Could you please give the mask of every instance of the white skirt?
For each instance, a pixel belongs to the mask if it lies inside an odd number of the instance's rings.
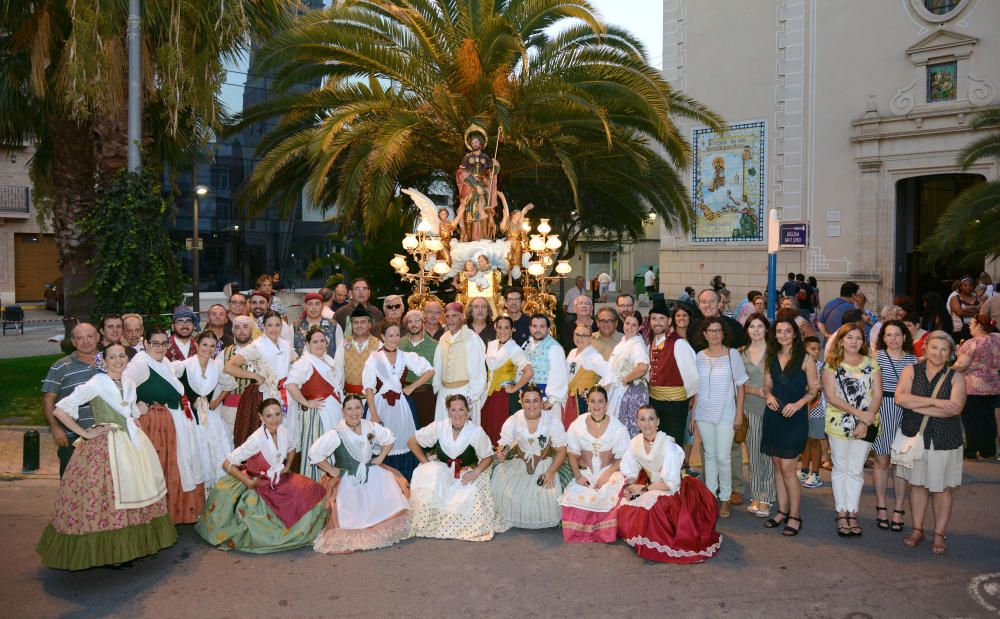
[[[202,484],[204,480],[201,459],[199,455],[199,448],[200,442],[197,435],[198,428],[193,419],[188,419],[183,410],[170,408],[169,409],[175,428],[177,451],[177,461],[182,491],[187,492],[194,491],[198,484]],[[218,466],[221,468],[221,461]]]
[[[381,394],[376,394],[374,398],[379,417],[383,426],[391,431],[395,438],[394,446],[389,455],[394,456],[411,452],[406,442],[415,435],[416,430],[412,413],[405,396],[401,395],[394,406],[390,406]]]
[[[547,488],[537,485],[537,478],[548,470],[552,462],[550,457],[539,462],[533,474],[528,474],[525,462],[520,457],[500,463],[494,468],[491,485],[499,513],[511,527],[535,529],[557,526],[561,521],[559,498],[562,492],[559,476],[554,475],[554,488]]]
[[[346,474],[342,477],[337,496],[337,515],[341,529],[361,529],[371,527],[388,519],[399,512],[410,509],[410,505],[392,474],[381,467],[369,467],[367,471],[367,481],[360,484],[355,476]]]
[[[600,476],[601,472],[595,474],[589,469],[582,469],[581,474],[590,482],[591,487],[582,486],[574,480],[569,483],[559,499],[560,505],[596,512],[606,512],[611,510],[618,504],[621,491],[624,485],[624,477],[622,473],[616,472],[610,476],[606,483],[597,491],[592,487]]]
[[[914,485],[924,487],[931,492],[942,492],[946,488],[955,488],[961,486],[963,461],[962,448],[943,450],[925,449],[923,457],[915,462],[912,469],[901,466],[896,467],[896,475]]]
[[[227,474],[222,469],[222,465],[226,458],[233,450],[232,434],[222,417],[219,408],[202,413],[201,424],[195,426],[195,437],[198,442],[198,451],[202,472],[203,481],[207,493],[219,479]]]
[[[491,488],[489,474],[480,475],[472,484],[462,484],[461,479],[455,479],[452,468],[443,463],[432,461],[418,466],[414,471],[411,482],[412,536],[475,541],[488,541],[495,533],[507,530],[509,526],[498,513]]]

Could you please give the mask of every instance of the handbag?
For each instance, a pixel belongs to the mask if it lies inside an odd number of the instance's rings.
[[[735,430],[733,442],[736,444],[741,444],[745,442],[748,430],[749,420],[744,408],[742,414],[740,426]],[[737,388],[735,384],[734,372],[732,364],[731,353],[731,349],[727,349],[727,357],[729,362],[731,379],[734,390],[734,399],[736,398]]]
[[[880,425],[873,423],[868,425],[865,436],[860,439],[873,444],[878,434]],[[835,373],[836,377],[841,390],[841,393],[846,400],[847,397],[847,393],[840,375],[841,370],[839,367]]]
[[[924,452],[924,433],[930,417],[924,414],[919,430],[914,437],[908,437],[903,434],[902,428],[897,428],[891,447],[891,460],[892,464],[906,468],[912,468],[916,462],[923,458]],[[952,370],[949,368],[935,387],[931,395],[931,399],[937,399],[938,392]]]

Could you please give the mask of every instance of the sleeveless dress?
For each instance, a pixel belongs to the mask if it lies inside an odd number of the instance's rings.
[[[882,404],[879,410],[881,428],[873,445],[873,450],[876,455],[889,455],[891,451],[891,445],[902,417],[903,409],[895,403],[894,394],[899,378],[905,367],[916,364],[919,359],[912,353],[904,353],[903,359],[894,359],[884,350],[878,350],[877,357],[881,371],[883,394]]]
[[[764,398],[746,393],[744,407],[748,422],[746,441],[750,476],[749,485],[750,491],[749,496],[752,501],[762,502],[770,505],[776,503],[773,467],[772,461],[762,450],[763,421],[766,405]],[[747,386],[763,389],[765,382],[765,371],[767,359],[766,351],[757,364],[753,362],[749,350],[744,350],[741,354],[749,380]]]
[[[782,458],[796,458],[802,453],[808,438],[808,405],[804,406],[786,419],[780,412],[786,404],[799,400],[805,395],[808,385],[806,374],[801,365],[796,369],[789,372],[783,371],[776,355],[769,362],[768,368],[772,381],[772,393],[778,401],[779,408],[776,412],[767,407],[763,414],[761,452],[771,456]],[[807,362],[807,357],[803,356],[802,364]],[[794,363],[793,358],[788,363]]]

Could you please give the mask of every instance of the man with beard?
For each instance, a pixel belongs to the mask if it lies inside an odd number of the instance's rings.
[[[302,356],[306,346],[309,329],[314,326],[322,330],[327,340],[327,352],[331,358],[336,359],[338,350],[344,339],[343,331],[336,322],[323,317],[324,306],[321,293],[312,292],[304,296],[305,315],[295,330],[293,346],[298,356]]]
[[[616,326],[616,331],[624,333],[624,320],[632,315],[636,315],[641,326],[643,322],[641,314],[635,310],[635,299],[631,294],[625,293],[620,293],[616,300],[616,308],[618,316],[618,322]]]
[[[361,307],[372,322],[372,324],[376,324],[384,319],[384,315],[382,311],[369,303],[371,292],[370,286],[367,280],[361,276],[353,280],[351,284],[351,297],[352,301],[335,312],[335,320],[348,335],[348,320],[352,318],[355,309]],[[368,334],[372,331],[369,327]]]
[[[423,316],[425,333],[433,339],[439,341],[445,332],[443,321],[444,310],[441,303],[434,301],[430,301],[425,304],[422,312]]]
[[[400,340],[398,347],[402,352],[414,352],[433,365],[435,353],[438,342],[426,334],[424,330],[423,315],[420,310],[410,310],[404,317],[404,336]],[[428,383],[420,386],[408,397],[411,409],[417,418],[415,421],[417,429],[423,427],[434,421],[435,407],[436,403],[432,384]],[[404,381],[405,386],[417,381],[419,377],[411,371],[407,371]]]
[[[743,327],[735,320],[720,313],[720,294],[711,288],[700,291],[697,298],[699,307],[703,315],[701,321],[693,321],[687,330],[688,338],[693,349],[698,352],[708,347],[702,328],[703,322],[712,317],[720,317],[725,323],[728,333],[723,342],[729,348],[741,348],[745,343],[745,332]],[[742,444],[734,442],[731,450],[732,474],[732,493],[730,501],[731,505],[740,505],[744,502],[743,489],[744,489]]]
[[[67,429],[54,415],[55,406],[57,402],[70,395],[76,388],[100,372],[96,365],[98,330],[91,323],[80,323],[71,331],[71,340],[75,349],[73,353],[56,361],[50,368],[42,383],[43,401],[43,410],[51,430],[53,440],[57,447],[57,454],[60,464],[60,478],[74,453],[73,443],[78,437]],[[77,423],[84,429],[90,428],[94,423],[94,415],[88,402],[80,406],[78,410]]]
[[[623,332],[616,330],[616,324],[621,324],[616,312],[612,307],[602,307],[597,314],[597,331],[592,336],[593,340],[592,345],[601,355],[605,361],[609,360],[614,349],[623,338]]]
[[[219,385],[220,390],[229,392],[223,402],[220,413],[228,428],[231,438],[233,435],[234,427],[241,396],[246,388],[254,380],[243,378],[236,378],[224,372],[220,374]],[[240,354],[252,343],[254,322],[250,316],[237,316],[233,322],[233,342],[223,350],[222,357],[223,367],[236,354]],[[250,372],[257,372],[253,362],[249,361],[241,367]]]
[[[354,307],[350,316],[352,334],[347,341],[344,354],[335,357],[335,361],[343,365],[344,387],[344,393],[363,394],[363,384],[362,377],[365,364],[369,356],[378,350],[381,343],[379,339],[371,335],[372,319],[370,315],[363,306],[359,304]]]
[[[550,334],[550,322],[548,317],[542,314],[536,314],[531,317],[530,328],[530,339],[523,347],[534,372],[533,380],[542,391],[544,409],[550,411],[556,419],[561,419],[562,409],[567,399],[569,378],[565,351]]]
[[[699,381],[695,353],[687,341],[671,330],[669,310],[664,302],[658,300],[647,314],[651,327],[652,339],[649,349],[650,364],[649,377],[649,400],[659,419],[659,429],[673,438],[678,445],[684,445],[689,412],[689,400],[696,394]]]
[[[523,347],[530,337],[530,324],[531,318],[522,311],[524,294],[522,289],[518,287],[510,287],[505,294],[505,300],[506,312],[513,322],[513,329],[512,338],[518,346]]]
[[[446,330],[440,338],[434,357],[434,369],[433,386],[437,396],[435,415],[435,422],[449,419],[445,402],[447,397],[454,394],[463,394],[470,402],[470,418],[476,425],[480,424],[480,414],[485,395],[487,375],[485,361],[486,347],[481,338],[466,325],[464,309],[461,303],[451,302],[445,309],[445,320]]]
[[[197,315],[189,308],[185,306],[180,306],[175,309],[172,319],[172,331],[169,339],[166,357],[169,361],[182,361],[195,354],[195,348],[192,343],[192,336],[196,327]]]
[[[123,314],[123,341],[131,351],[130,358],[136,352],[145,350],[144,331],[144,324],[142,316],[136,313]]]
[[[109,346],[113,344],[121,343],[124,328],[122,317],[118,314],[105,314],[102,319],[101,338],[97,350],[102,351]]]

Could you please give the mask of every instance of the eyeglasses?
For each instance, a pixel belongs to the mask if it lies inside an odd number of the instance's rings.
[[[573,333],[574,337],[586,338],[591,337],[591,335],[587,333]]]
[[[612,323],[616,321],[613,319],[598,319],[597,323]]]
[[[369,287],[365,286],[356,286],[352,289],[355,291],[362,291],[369,290]]]
[[[403,307],[402,304],[394,304],[390,305],[386,305],[386,309],[393,310],[397,309],[401,309]]]
[[[706,329],[703,333],[710,334],[720,334],[723,332],[722,329],[715,328],[717,329]]]
[[[150,341],[149,340],[148,345],[152,347],[165,347],[168,345],[168,341]]]

